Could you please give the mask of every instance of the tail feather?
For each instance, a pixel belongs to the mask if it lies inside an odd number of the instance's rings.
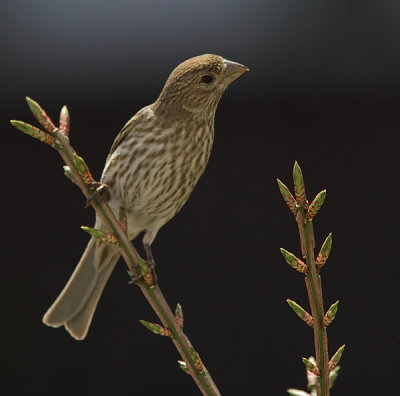
[[[85,338],[102,292],[108,279],[112,272],[120,255],[118,249],[113,246],[92,238],[90,241],[77,266],[66,285],[56,300],[43,317],[43,323],[49,326],[58,327],[64,325],[66,329],[74,338],[79,340]]]

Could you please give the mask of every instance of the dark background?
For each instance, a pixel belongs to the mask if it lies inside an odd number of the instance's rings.
[[[84,196],[64,177],[58,153],[11,128],[8,119],[20,119],[34,123],[23,97],[32,96],[56,119],[61,105],[68,104],[72,119],[71,143],[86,160],[97,178],[117,131],[139,108],[154,101],[170,71],[181,61],[201,53],[215,53],[248,66],[252,70],[235,82],[225,94],[216,115],[216,140],[208,168],[185,208],[161,230],[153,246],[161,288],[170,304],[182,303],[186,320],[185,329],[224,395],[284,395],[287,387],[305,388],[305,372],[300,359],[313,351],[312,331],[285,305],[288,296],[308,308],[303,278],[285,264],[278,250],[281,246],[299,254],[296,224],[277,191],[276,176],[290,185],[292,163],[298,159],[304,172],[310,200],[320,189],[328,188],[327,201],[314,223],[318,247],[331,230],[335,236],[332,254],[322,273],[326,306],[340,299],[338,317],[329,329],[330,353],[346,342],[341,372],[332,394],[341,395],[373,395],[394,394],[398,386],[399,322],[398,286],[399,282],[399,168],[398,153],[400,122],[400,3],[396,1],[217,0],[210,1],[123,0],[103,1],[2,1],[0,5],[2,165],[2,262],[0,279],[1,341],[0,395],[199,395],[191,378],[180,371],[176,362],[180,358],[169,340],[150,334],[137,320],[158,320],[136,287],[129,285],[123,262],[117,267],[103,295],[86,341],[75,342],[63,329],[47,328],[40,319],[68,279],[89,237],[78,228],[93,223],[93,210],[84,208]]]

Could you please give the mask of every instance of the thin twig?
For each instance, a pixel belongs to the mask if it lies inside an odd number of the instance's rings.
[[[299,211],[303,214],[301,216],[302,224],[299,224],[299,230],[302,236],[301,239],[305,241],[306,251],[307,274],[305,280],[309,300],[313,319],[314,342],[317,366],[320,372],[319,379],[317,383],[317,392],[318,396],[329,396],[329,392],[328,343],[326,328],[322,324],[324,313],[324,308],[322,291],[320,279],[316,269],[313,243],[314,239],[312,222],[305,218],[304,211]]]
[[[323,244],[316,260],[314,252],[315,244],[313,225],[312,221],[322,206],[326,196],[326,190],[320,191],[309,206],[306,196],[303,176],[299,164],[295,162],[293,170],[293,176],[295,196],[291,194],[290,190],[278,179],[278,185],[283,198],[295,217],[298,226],[302,256],[306,263],[281,247],[281,251],[286,261],[293,268],[306,275],[305,280],[311,311],[311,315],[297,303],[290,299],[286,300],[290,306],[303,321],[313,328],[314,334],[314,342],[316,362],[312,356],[308,359],[302,358],[306,368],[312,374],[308,381],[312,396],[316,390],[317,396],[329,396],[331,387],[338,374],[339,367],[336,367],[345,346],[341,346],[329,362],[327,332],[326,328],[334,319],[337,311],[338,301],[332,305],[325,315],[321,281],[319,273],[329,256],[332,244],[332,234],[328,236]],[[289,394],[306,394],[308,393],[295,389],[288,389]]]
[[[163,333],[171,337],[175,346],[184,362],[180,362],[180,366],[186,372],[191,375],[203,395],[214,396],[219,396],[220,394],[207,369],[180,326],[181,320],[177,320],[165,299],[158,285],[154,283],[152,276],[145,278],[142,273],[152,274],[146,262],[141,258],[128,238],[124,230],[105,201],[95,198],[88,200],[96,212],[107,224],[112,235],[117,239],[119,248],[132,276],[136,283],[164,326]],[[20,121],[11,121],[12,125],[24,132],[50,145],[58,151],[68,168],[72,181],[78,185],[87,199],[91,197],[93,190],[88,180],[91,176],[90,172],[82,158],[78,157],[75,151],[70,144],[68,136],[69,124],[69,116],[66,107],[62,109],[60,127],[56,128],[42,108],[35,102],[27,98],[29,106],[35,116],[47,132]],[[77,157],[85,170],[80,169],[77,165]]]

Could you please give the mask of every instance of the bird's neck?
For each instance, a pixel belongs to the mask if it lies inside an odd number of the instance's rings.
[[[160,117],[163,119],[169,120],[174,119],[183,123],[199,122],[201,123],[203,122],[208,124],[213,123],[214,118],[216,110],[216,106],[195,106],[188,103],[182,103],[175,101],[167,101],[159,98],[153,105],[153,109],[158,118]]]

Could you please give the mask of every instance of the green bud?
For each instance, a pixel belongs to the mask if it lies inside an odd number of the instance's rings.
[[[195,351],[193,347],[190,347],[190,350],[189,350],[192,361],[194,365],[199,373],[203,373],[204,371],[203,363],[202,362],[200,356],[197,351]]]
[[[69,132],[69,128],[70,120],[69,112],[67,106],[64,105],[61,110],[60,115],[59,123],[60,125],[60,130],[64,135],[68,136]]]
[[[161,333],[162,326],[161,326],[157,324],[153,323],[143,320],[139,320],[140,323],[149,330],[155,334],[160,335]]]
[[[317,269],[321,269],[327,260],[331,251],[332,245],[332,233],[330,233],[325,240],[316,259],[316,265]]]
[[[341,346],[332,357],[330,361],[329,362],[329,366],[330,370],[333,370],[339,363],[341,359],[343,352],[345,348],[345,344]]]
[[[185,373],[189,374],[188,371],[188,369],[186,363],[184,361],[178,360],[178,363],[180,367]]]
[[[340,366],[338,366],[331,370],[329,374],[330,386],[332,388],[335,382],[338,377],[340,369]]]
[[[332,304],[324,316],[323,321],[323,326],[326,327],[330,324],[332,323],[332,322],[335,318],[338,308],[339,300]]]
[[[305,188],[304,180],[302,172],[300,167],[297,161],[295,161],[293,169],[293,176],[295,195],[297,203],[304,208],[308,207],[307,206],[307,202]]]
[[[20,121],[15,120],[11,120],[10,122],[12,126],[13,126],[22,132],[47,144],[56,149],[59,149],[59,147],[56,143],[56,139],[52,136],[45,132],[27,123]]]
[[[148,264],[147,261],[141,258],[138,259],[140,260],[138,260],[141,271],[143,277],[145,277],[150,273],[150,269]]]
[[[304,391],[292,388],[287,389],[287,391],[290,396],[310,396],[310,394]]]
[[[175,314],[175,320],[178,325],[182,328],[183,328],[184,323],[184,319],[182,307],[179,303],[176,305]]]
[[[63,166],[65,176],[69,179],[73,181],[74,179],[73,175],[69,166],[65,165],[66,166]]]
[[[200,356],[198,352],[192,347],[190,347],[190,354],[193,361],[199,360],[200,358]]]
[[[293,254],[282,248],[280,248],[280,250],[286,261],[291,267],[304,274],[307,272],[307,267],[305,263]]]
[[[314,375],[319,376],[320,374],[319,368],[310,360],[306,358],[303,357],[302,360],[307,370],[314,374]]]
[[[313,319],[311,315],[298,304],[295,301],[288,299],[286,300],[288,304],[297,315],[310,326],[313,327]]]
[[[307,370],[306,372],[307,378],[307,388],[311,393],[312,396],[316,396],[314,393],[316,389],[318,378],[316,375],[311,372]],[[315,365],[317,364],[315,358],[312,356],[310,356],[307,360]]]
[[[81,229],[88,233],[90,235],[96,238],[101,240],[105,240],[107,238],[107,234],[102,231],[98,230],[97,229],[85,226],[81,226]]]
[[[312,220],[318,212],[322,206],[325,200],[326,196],[326,190],[321,190],[323,191],[319,192],[309,206],[307,211],[306,216],[308,220]]]
[[[75,167],[81,175],[89,170],[83,158],[75,154],[73,158],[73,162]]]
[[[35,117],[42,126],[47,132],[52,133],[56,128],[50,118],[37,102],[26,96],[26,100],[31,111]]]
[[[285,184],[283,184],[278,178],[277,180],[278,186],[281,194],[284,200],[293,214],[296,216],[298,212],[297,209],[296,205],[296,201],[290,191]]]

